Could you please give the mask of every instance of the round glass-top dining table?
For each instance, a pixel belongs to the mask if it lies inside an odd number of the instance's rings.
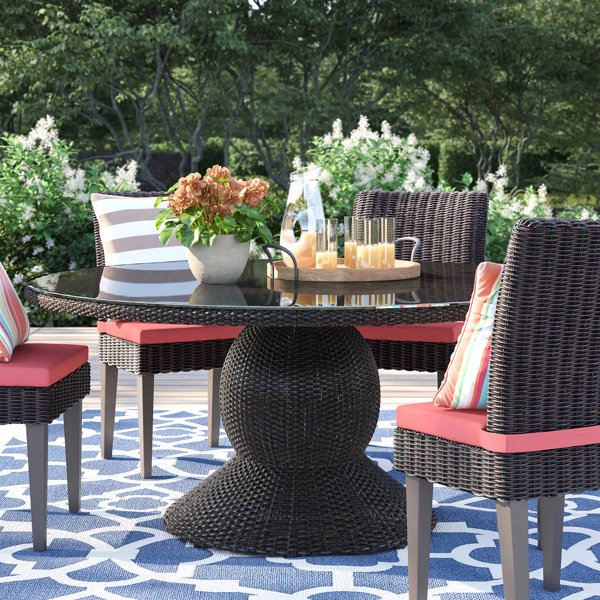
[[[251,260],[236,285],[209,285],[197,283],[185,262],[108,266],[75,270],[41,276],[29,282],[24,295],[31,304],[60,312],[97,318],[182,324],[241,325],[246,326],[231,346],[221,373],[220,401],[223,426],[236,455],[168,508],[163,518],[166,529],[174,535],[199,547],[275,556],[306,556],[368,553],[406,546],[405,489],[364,454],[377,424],[380,401],[379,377],[373,354],[355,326],[409,324],[462,320],[467,312],[476,266],[450,263],[421,263],[421,277],[397,281],[353,283],[320,283],[273,280],[267,276],[268,261]]]

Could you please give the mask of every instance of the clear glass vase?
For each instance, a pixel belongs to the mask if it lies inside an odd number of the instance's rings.
[[[299,268],[314,268],[316,263],[316,222],[324,219],[323,205],[318,180],[322,169],[321,165],[311,165],[291,173],[289,193],[281,229],[280,244],[292,252],[296,258]],[[293,265],[290,257],[283,253],[283,259],[286,266],[292,267]]]

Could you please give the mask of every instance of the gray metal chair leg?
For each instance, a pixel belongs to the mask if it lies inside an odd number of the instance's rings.
[[[562,550],[563,525],[564,513],[564,495],[559,495],[554,497],[541,497],[538,501],[538,506],[542,507],[541,516],[538,512],[538,534],[543,531],[543,571],[544,589],[551,591],[557,591],[560,587],[561,560]]]
[[[152,446],[153,424],[154,374],[149,373],[137,374],[138,419],[139,425],[140,455],[140,472],[142,478],[150,478],[152,475]]]
[[[542,515],[543,511],[543,504],[540,496],[537,500],[537,546],[539,550],[543,550],[543,539],[542,541],[543,533],[543,529],[542,525],[543,519]]]
[[[519,501],[496,501],[503,578],[504,582],[504,592],[506,600],[529,600],[529,571],[528,548],[528,523],[527,500]]]
[[[430,545],[433,484],[425,479],[406,474],[407,529],[409,600],[427,600]]]
[[[101,458],[108,459],[112,458],[116,401],[117,389],[118,367],[102,362],[100,363],[101,371]]]
[[[221,374],[222,368],[214,368],[208,371],[208,443],[209,447],[219,447],[220,420],[220,406],[219,391]]]
[[[33,550],[38,551],[45,551],[47,546],[47,504],[48,482],[48,424],[27,424],[26,429],[29,475],[32,531],[33,535]]]
[[[68,496],[69,512],[75,513],[80,511],[81,503],[81,461],[82,439],[82,400],[67,410],[64,414],[64,429]]]

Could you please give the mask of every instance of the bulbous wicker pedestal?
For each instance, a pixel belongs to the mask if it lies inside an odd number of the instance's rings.
[[[406,546],[405,488],[363,454],[377,425],[380,396],[378,372],[373,356],[366,342],[354,327],[247,327],[232,345],[223,367],[220,392],[223,424],[237,454],[222,467],[168,508],[164,516],[165,527],[174,535],[197,546],[252,554],[289,556],[351,554],[373,552]]]

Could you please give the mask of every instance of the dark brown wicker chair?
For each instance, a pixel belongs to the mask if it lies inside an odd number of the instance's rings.
[[[414,414],[398,407],[394,449],[394,468],[407,474],[409,582],[411,600],[427,598],[429,534],[433,482],[496,500],[505,595],[510,600],[529,599],[527,499],[538,498],[538,546],[543,547],[544,588],[557,591],[560,583],[564,494],[600,489],[600,259],[600,222],[524,219],[516,225],[510,241],[503,274],[492,335],[487,425],[485,411],[450,411],[459,425],[434,430],[422,420],[415,428]],[[465,423],[474,412],[484,416],[479,428],[488,441],[480,444],[461,443]],[[443,411],[428,404],[408,407],[409,411]],[[437,419],[443,422],[444,412]]]
[[[34,551],[45,551],[47,544],[48,449],[48,425],[63,414],[66,461],[68,504],[69,512],[79,512],[81,503],[81,473],[82,399],[90,392],[90,366],[87,361],[88,350],[87,346],[29,343],[15,347],[11,360],[7,363],[0,362],[0,424],[26,424],[26,429],[33,543]]]
[[[208,442],[211,447],[219,446],[220,415],[219,406],[219,387],[221,368],[234,337],[222,339],[202,339],[189,341],[189,334],[183,336],[185,341],[171,341],[164,343],[138,343],[129,339],[105,332],[106,324],[99,323],[99,358],[101,365],[101,458],[112,458],[118,369],[123,369],[137,374],[137,386],[140,438],[140,471],[143,478],[152,477],[152,439],[154,374],[186,371],[209,370],[208,406]],[[104,266],[104,252],[101,240],[98,220],[94,214],[96,261],[98,266]],[[151,192],[125,193],[103,192],[112,196],[137,197],[156,197],[163,192]],[[204,326],[181,326],[183,328],[200,329]],[[154,326],[150,324],[138,324],[141,328]]]
[[[421,192],[361,191],[356,196],[353,215],[360,218],[396,217],[396,238],[409,236],[421,238],[422,244],[416,256],[417,261],[451,262],[477,264],[484,260],[486,240],[487,217],[489,200],[485,192]],[[413,326],[408,331],[405,326],[366,327],[359,329],[368,342],[375,357],[378,368],[438,372],[438,380],[443,377],[460,331],[462,323],[450,323],[441,325]],[[409,260],[412,248],[412,243],[397,243],[395,258]]]

